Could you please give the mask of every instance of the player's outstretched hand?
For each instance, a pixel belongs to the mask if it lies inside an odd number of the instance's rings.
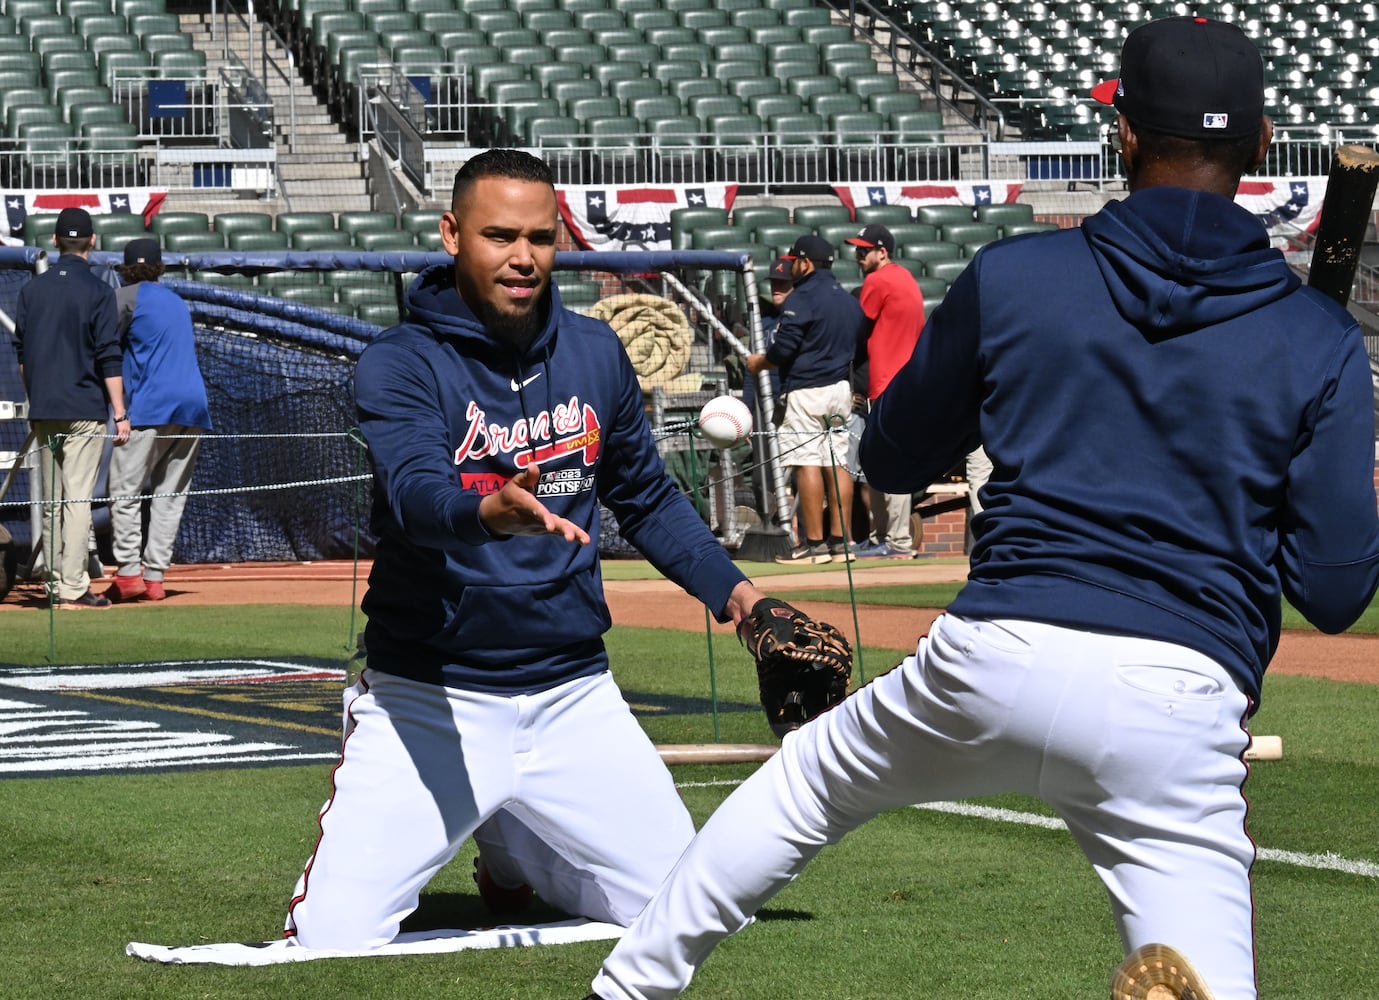
[[[586,531],[570,520],[553,514],[536,498],[533,492],[540,476],[539,466],[531,465],[514,476],[499,492],[484,497],[480,504],[480,519],[488,530],[498,535],[559,535],[567,541],[588,544],[591,538]]]

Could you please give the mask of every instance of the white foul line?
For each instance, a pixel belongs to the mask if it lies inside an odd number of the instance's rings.
[[[1373,879],[1379,879],[1379,863],[1345,858],[1332,852],[1321,854],[1311,854],[1275,849],[1257,848],[1257,860],[1331,871]],[[1036,827],[1051,830],[1066,830],[1065,822],[1054,817],[1006,809],[955,802],[935,802],[915,805],[911,808]],[[741,781],[718,781],[677,783],[678,788],[736,787]]]

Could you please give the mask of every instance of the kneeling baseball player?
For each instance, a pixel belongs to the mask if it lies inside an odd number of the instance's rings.
[[[427,882],[473,834],[480,849],[476,874],[482,897],[499,913],[519,908],[532,893],[570,914],[626,926],[635,918],[691,839],[694,827],[668,772],[612,680],[602,637],[610,625],[595,547],[600,499],[616,515],[624,537],[724,622],[752,623],[781,622],[777,609],[736,567],[665,471],[644,416],[642,392],[619,340],[608,326],[562,308],[552,280],[558,209],[551,175],[541,160],[514,150],[489,150],[462,166],[439,230],[455,264],[427,270],[408,291],[406,320],[368,346],[356,367],[355,402],[375,473],[373,525],[379,540],[366,598],[368,666],[347,694],[346,732],[317,842],[291,900],[284,933],[304,947],[364,950],[390,943]],[[788,631],[754,644],[790,647]]]

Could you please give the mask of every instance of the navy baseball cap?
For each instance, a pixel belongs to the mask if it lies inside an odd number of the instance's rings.
[[[60,237],[75,238],[91,237],[94,233],[92,221],[88,212],[83,209],[74,207],[69,207],[61,210],[55,223],[54,234]]]
[[[1135,125],[1173,136],[1194,139],[1234,139],[1258,133],[1264,114],[1264,69],[1261,53],[1238,26],[1202,17],[1179,16],[1150,22],[1132,30],[1122,46],[1119,78],[1101,83],[1090,92],[1095,100],[1114,107]]]
[[[782,281],[793,282],[792,264],[793,258],[782,256],[772,263],[769,274],[769,281]]]
[[[895,253],[895,239],[890,230],[882,224],[870,224],[863,228],[857,237],[847,239],[845,242],[850,245],[862,248],[871,249],[879,246],[885,249],[889,255]]]
[[[820,265],[831,267],[834,259],[834,249],[827,241],[816,235],[809,234],[798,237],[788,254],[784,255],[784,259],[792,261],[799,258],[806,258]]]
[[[162,263],[160,247],[157,240],[150,238],[138,238],[130,241],[124,248],[124,265],[132,265],[144,263],[157,265]]]

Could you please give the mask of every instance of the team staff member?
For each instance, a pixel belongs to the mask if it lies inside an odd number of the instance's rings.
[[[157,283],[164,270],[158,241],[142,238],[127,243],[120,272],[125,284],[115,292],[124,348],[123,372],[132,426],[128,443],[112,455],[109,482],[113,499],[111,515],[117,575],[106,596],[117,601],[165,599],[164,577],[171,560],[203,431],[211,429],[207,394],[196,357],[193,321],[187,305],[175,292]],[[143,528],[141,492],[146,482],[152,491],[146,535]]]
[[[933,314],[914,355],[882,395],[862,441],[865,472],[883,489],[917,489],[951,467],[981,439],[994,465],[968,582],[911,657],[799,731],[715,813],[594,981],[600,998],[673,997],[721,938],[736,931],[818,851],[884,808],[1016,791],[1040,797],[1058,811],[1103,881],[1126,949],[1162,942],[1191,952],[1195,996],[1255,1000],[1251,867],[1256,851],[1246,831],[1246,720],[1259,702],[1261,678],[1277,644],[1283,595],[1323,631],[1338,632],[1358,618],[1379,585],[1379,523],[1373,477],[1372,383],[1360,330],[1345,310],[1299,282],[1256,218],[1232,202],[1241,174],[1262,164],[1271,139],[1260,54],[1239,28],[1198,17],[1152,21],[1127,36],[1113,100],[1130,194],[1070,230],[1000,241],[982,249]]]
[[[33,278],[19,293],[15,317],[18,361],[29,402],[29,419],[40,448],[40,475],[47,498],[57,506],[43,511],[42,546],[53,582],[50,597],[59,608],[78,610],[111,607],[108,598],[91,592],[88,559],[91,522],[90,501],[97,482],[107,418],[114,409],[116,445],[127,442],[131,428],[125,407],[114,289],[93,276],[87,259],[96,242],[91,217],[83,208],[65,208],[58,214],[53,239],[60,256],[46,272]]]
[[[799,236],[787,257],[791,260],[794,289],[783,309],[773,342],[766,352],[747,356],[747,371],[753,375],[772,368],[780,368],[781,389],[786,401],[784,420],[777,433],[782,465],[795,469],[799,544],[779,562],[818,564],[852,559],[852,554],[844,539],[852,504],[852,480],[846,465],[848,440],[847,419],[853,405],[849,373],[865,320],[857,300],[842,287],[832,273],[833,247],[816,235]],[[828,536],[825,540],[824,496],[828,499]]]
[[[892,261],[896,246],[893,233],[883,224],[870,224],[845,242],[855,248],[859,268],[864,277],[859,300],[870,326],[861,349],[867,368],[867,392],[868,410],[913,352],[924,325],[925,310],[922,292],[910,271]],[[859,557],[910,559],[917,558],[911,526],[912,496],[910,492],[887,494],[868,484],[868,506],[874,530],[866,545],[857,547]]]
[[[347,698],[347,731],[315,848],[290,904],[285,933],[311,948],[360,949],[388,944],[429,879],[473,833],[479,846],[480,890],[490,903],[519,901],[525,886],[568,913],[624,925],[631,922],[694,834],[691,820],[660,757],[626,705],[609,671],[602,635],[610,626],[596,548],[599,500],[612,509],[626,538],[723,621],[740,620],[763,595],[741,574],[665,470],[647,425],[636,374],[612,328],[562,308],[552,281],[558,210],[550,171],[540,160],[516,150],[489,150],[461,167],[439,231],[455,265],[428,269],[408,290],[406,323],[382,334],[361,356],[354,379],[358,414],[375,473],[374,521],[377,549],[366,598],[368,665]]]

